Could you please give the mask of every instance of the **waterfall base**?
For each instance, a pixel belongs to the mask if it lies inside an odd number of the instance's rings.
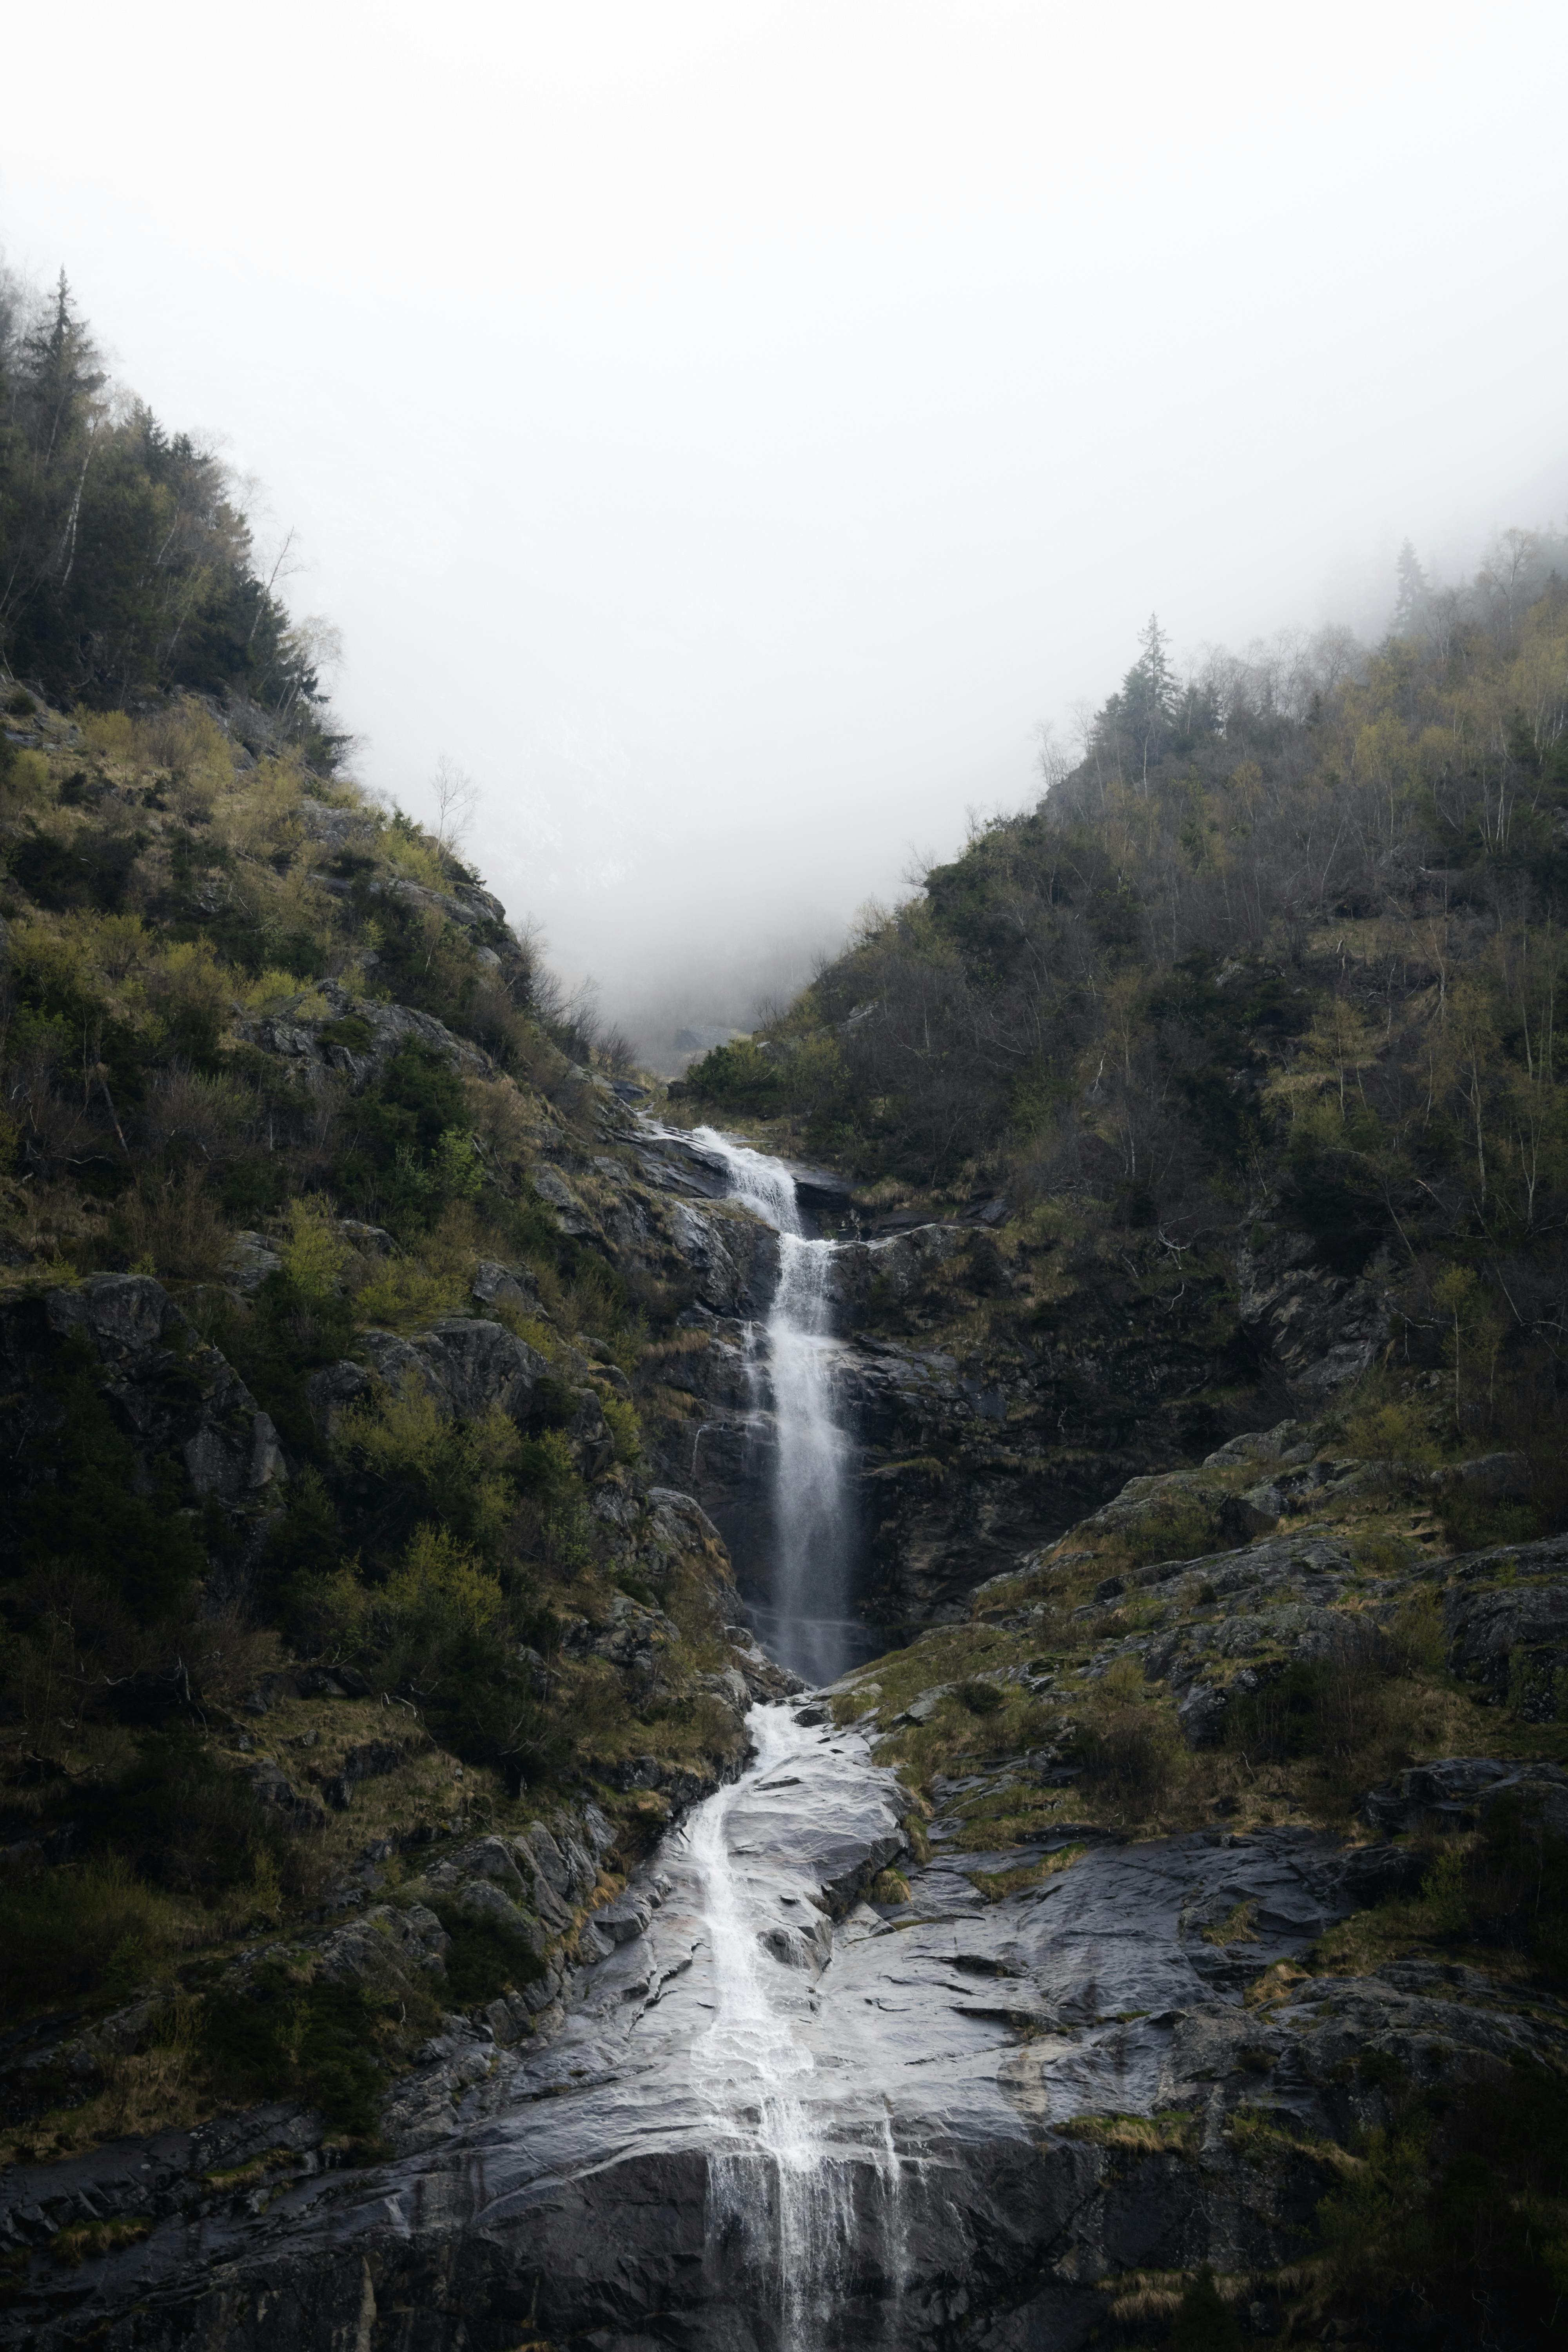
[[[439,2147],[382,2170],[300,2182],[265,2209],[152,2221],[148,2235],[0,2317],[0,2341],[60,2347],[92,2329],[105,2351],[512,2352],[523,2341],[576,2352],[864,2352],[864,2347],[1072,2347],[1103,2307],[1091,2282],[1117,2264],[1184,2261],[1194,2243],[1218,2263],[1245,2239],[1248,2260],[1288,2258],[1296,2208],[1253,2196],[1221,2144],[1204,2171],[1164,2169],[1134,2191],[1113,2150],[1058,2127],[1078,2116],[1203,2105],[1237,2059],[1226,2039],[1302,2044],[1274,2088],[1301,2130],[1320,2129],[1330,2089],[1311,2078],[1313,2041],[1240,2008],[1239,1984],[1273,1960],[1294,1958],[1345,1906],[1328,1843],[1283,1830],[1228,1849],[1202,1835],[1095,1851],[1039,1885],[994,1901],[984,1875],[1027,1856],[942,1855],[911,1874],[911,1902],[890,1910],[864,1900],[875,1874],[902,1852],[903,1794],[858,1735],[804,1722],[795,1706],[756,1712],[757,1760],[667,1842],[640,1885],[649,1925],[588,1970],[581,1995],[548,2047],[502,2059],[465,2094]],[[1185,1927],[1242,1902],[1254,1905],[1259,1945],[1239,1963]]]

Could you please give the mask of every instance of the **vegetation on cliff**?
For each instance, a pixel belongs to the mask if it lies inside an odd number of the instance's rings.
[[[1397,632],[1371,652],[1336,632],[1174,676],[1155,624],[1127,677],[1089,726],[1083,756],[1028,814],[989,823],[902,908],[867,919],[847,950],[778,1019],[694,1066],[687,1084],[722,1114],[766,1121],[856,1168],[871,1213],[1006,1199],[990,1323],[1023,1345],[1113,1281],[1136,1318],[1159,1330],[1205,1291],[1224,1323],[1242,1244],[1295,1246],[1327,1278],[1372,1280],[1392,1302],[1389,1446],[1469,1441],[1499,1428],[1536,1446],[1545,1490],[1559,1448],[1567,1276],[1568,1115],[1557,1023],[1568,864],[1568,598],[1554,542],[1511,531],[1468,588],[1436,592],[1406,562]],[[1436,1374],[1414,1424],[1399,1416],[1414,1376]]]
[[[878,1245],[845,1301],[887,1437],[866,1485],[877,1556],[920,1559],[938,1622],[845,1680],[835,1714],[870,1731],[989,1901],[1050,1881],[1103,1839],[1191,1831],[1348,1837],[1352,1913],[1294,1969],[1247,1968],[1257,1923],[1245,1914],[1198,1921],[1252,2017],[1378,2015],[1385,1986],[1436,1989],[1484,2037],[1510,2011],[1541,2021],[1544,2042],[1467,2063],[1455,2039],[1427,2063],[1397,2031],[1345,2055],[1343,2128],[1320,2146],[1292,2139],[1289,2084],[1256,2049],[1201,2076],[1212,2110],[1070,2124],[1162,2200],[1184,2168],[1239,2157],[1261,2201],[1298,2211],[1293,2263],[1217,2279],[1205,2268],[1121,2279],[1106,2312],[1106,2340],[1131,2347],[1310,2340],[1531,2345],[1551,2340],[1568,2274],[1568,2148],[1562,2135],[1562,1998],[1568,1982],[1568,1589],[1563,1554],[1568,1108],[1557,1030],[1568,842],[1568,597],[1552,545],[1515,532],[1466,591],[1436,593],[1407,562],[1396,632],[1370,653],[1339,635],[1174,677],[1158,627],[1036,810],[986,825],[901,908],[873,915],[792,1006],[689,1072],[689,1094],[772,1146],[833,1156],[857,1172],[857,1223]],[[944,1549],[974,1557],[977,1499],[996,1522],[1055,1537],[963,1597],[935,1580]]]
[[[658,1489],[628,1377],[692,1291],[691,1273],[650,1202],[618,1252],[592,1216],[636,1179],[596,1033],[450,848],[347,780],[301,637],[254,567],[247,526],[217,460],[105,393],[100,364],[62,286],[52,307],[1,314],[0,1073],[0,1398],[7,1430],[0,1574],[0,1929],[9,1951],[5,2016],[53,2055],[8,2078],[0,2126],[42,2149],[286,2092],[367,2134],[380,2093],[447,2008],[514,1997],[513,2030],[554,1992],[584,1921],[676,1804],[711,1784],[740,1739],[729,1563],[700,1512]],[[567,1863],[489,1860],[473,1840],[525,1838],[549,1823]],[[501,1916],[437,1865],[462,1837],[468,1869],[511,1889]],[[345,1958],[342,1920],[370,1910],[384,1932]],[[572,1169],[589,1215],[563,1213]],[[132,2025],[99,2030],[131,2000]]]

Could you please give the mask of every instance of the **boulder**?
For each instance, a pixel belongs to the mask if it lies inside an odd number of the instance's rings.
[[[479,1307],[505,1307],[520,1314],[539,1315],[542,1304],[531,1273],[525,1268],[516,1270],[498,1262],[481,1261],[476,1268],[471,1295]]]
[[[1491,1758],[1449,1758],[1421,1764],[1404,1771],[1391,1787],[1371,1792],[1366,1800],[1366,1815],[1377,1826],[1394,1832],[1437,1825],[1451,1830],[1472,1827],[1478,1820],[1482,1799],[1495,1785],[1517,1780],[1517,1768]]]
[[[279,1250],[262,1234],[250,1231],[243,1231],[236,1234],[233,1244],[225,1262],[224,1276],[226,1285],[245,1296],[252,1295],[271,1275],[282,1273],[283,1261]]]
[[[331,1932],[318,1948],[317,1974],[328,1982],[365,1990],[396,1992],[416,1985],[427,1991],[430,1979],[443,1979],[450,1938],[433,1912],[418,1903],[404,1906],[378,1905]]]
[[[1468,1496],[1488,1501],[1521,1501],[1528,1499],[1533,1488],[1533,1469],[1528,1455],[1519,1451],[1502,1451],[1474,1458],[1439,1475],[1442,1485],[1458,1488]]]

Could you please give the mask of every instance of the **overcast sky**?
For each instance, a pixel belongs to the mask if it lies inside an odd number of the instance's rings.
[[[508,0],[508,5],[275,0],[260,12],[166,0],[79,0],[7,22],[0,232],[14,265],[68,275],[122,376],[171,424],[217,431],[310,560],[287,593],[344,631],[340,709],[366,740],[359,772],[421,814],[440,753],[469,769],[484,791],[472,852],[516,915],[541,918],[569,977],[589,971],[651,1045],[675,1021],[733,1015],[752,977],[782,978],[921,854],[957,846],[968,808],[1017,807],[1033,796],[1033,729],[1115,686],[1153,608],[1184,653],[1331,617],[1379,625],[1402,538],[1452,572],[1510,522],[1562,521],[1568,507],[1565,80],[1568,9],[1525,0],[1057,5],[1057,0]]]

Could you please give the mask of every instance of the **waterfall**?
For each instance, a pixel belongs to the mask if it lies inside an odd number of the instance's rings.
[[[904,2171],[890,2128],[834,2131],[831,2080],[825,2084],[802,2032],[817,2008],[813,1981],[832,1960],[832,1929],[795,1895],[779,1900],[782,1880],[746,1838],[745,1809],[777,1770],[818,1744],[816,1730],[795,1724],[787,1707],[769,1706],[752,1714],[756,1759],[740,1781],[709,1800],[692,1818],[687,1849],[701,1881],[712,1974],[713,2021],[692,2049],[693,2081],[710,2112],[708,2249],[720,2280],[740,2284],[753,2315],[778,2330],[757,2338],[780,2352],[827,2352],[847,2322],[861,2342],[872,2311],[880,2342],[897,2345],[900,2302],[910,2264]]]
[[[854,1531],[847,1442],[835,1412],[832,1270],[837,1244],[805,1236],[795,1181],[784,1163],[703,1127],[693,1139],[726,1167],[733,1197],[779,1232],[781,1257],[779,1276],[764,1330],[765,1359],[752,1355],[754,1393],[767,1386],[776,1431],[773,1481],[773,1550],[771,1606],[757,1612],[760,1631],[773,1654],[815,1685],[833,1680],[852,1662],[858,1630],[849,1615]]]
[[[756,1756],[740,1780],[700,1806],[686,1830],[687,1851],[699,1880],[711,1970],[711,2020],[691,2046],[692,2081],[707,2113],[707,2249],[718,2294],[739,2284],[748,2314],[746,2341],[770,2352],[835,2352],[848,2341],[897,2347],[909,2262],[908,2160],[896,2147],[890,2120],[878,2124],[839,2098],[846,2051],[813,2055],[816,1983],[834,1960],[835,1935],[816,1887],[769,1853],[769,1808],[791,1805],[804,1780],[833,1773],[839,1742],[785,1706],[758,1706],[750,1717]],[[773,1417],[771,1606],[753,1611],[769,1650],[816,1685],[836,1679],[865,1642],[849,1615],[853,1528],[849,1442],[836,1412],[833,1273],[837,1244],[807,1234],[794,1179],[784,1163],[703,1127],[689,1139],[726,1171],[731,1195],[779,1234],[780,1272],[764,1325],[749,1329],[748,1360],[753,1405]]]

